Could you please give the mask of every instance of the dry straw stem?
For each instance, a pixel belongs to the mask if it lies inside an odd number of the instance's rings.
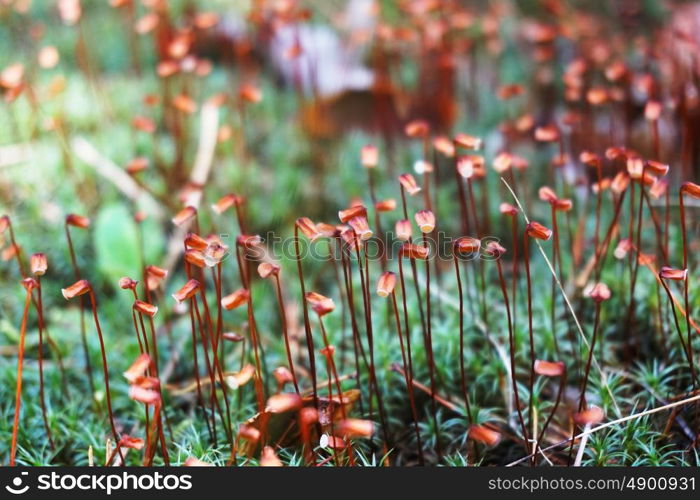
[[[561,441],[539,451],[545,452],[567,444],[572,441],[588,436],[600,430],[619,424],[649,415],[667,410],[676,407],[685,405],[700,400],[700,394],[692,397],[647,410],[611,421],[593,428],[586,430],[579,434],[565,440]],[[517,465],[531,458],[534,455],[530,454],[506,465],[508,467]]]
[[[147,211],[158,218],[164,214],[160,204],[146,191],[139,186],[126,172],[100,153],[92,144],[82,137],[75,137],[71,143],[71,147],[76,156],[82,161],[95,169],[95,171],[109,181],[128,198],[135,202],[143,200],[147,206]]]
[[[535,240],[537,246],[553,276],[556,283],[575,322],[579,334],[587,349],[591,348],[590,344],[587,339],[583,331],[582,327],[569,299],[552,265],[539,241]],[[613,404],[618,415],[621,415],[620,409],[615,399],[614,395],[607,382],[607,377],[597,361],[594,354],[592,360],[593,364],[600,374],[602,383],[610,395]],[[511,187],[505,179],[501,176],[501,180],[505,185],[513,197],[527,223],[531,223],[525,210],[517,196]]]
[[[200,132],[198,146],[192,171],[190,175],[189,184],[195,186],[205,186],[211,170],[216,144],[217,134],[219,123],[219,109],[215,104],[208,102],[201,107]],[[164,267],[169,270],[173,268],[183,249],[182,243],[191,223],[187,223],[174,231],[168,244],[168,251]],[[202,195],[201,190],[196,190],[186,204],[197,209],[201,203]]]

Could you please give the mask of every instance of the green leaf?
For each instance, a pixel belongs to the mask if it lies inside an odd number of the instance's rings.
[[[141,273],[140,268],[138,230],[131,213],[125,205],[120,203],[104,206],[99,212],[95,223],[94,242],[99,272],[111,283],[116,283],[121,276],[129,276],[138,279]],[[152,227],[155,223],[147,220],[144,224],[143,232],[144,236],[144,247],[147,263],[155,261],[163,245],[163,241],[159,231]]]

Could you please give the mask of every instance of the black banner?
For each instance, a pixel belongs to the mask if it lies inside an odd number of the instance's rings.
[[[610,498],[613,494],[697,498],[700,485],[700,471],[696,468],[378,468],[341,469],[328,467],[310,468],[262,468],[164,467],[160,468],[116,467],[53,467],[19,468],[1,467],[0,472],[0,498],[28,497],[67,498],[193,498],[201,494],[230,498],[235,496],[267,498],[309,496],[334,496],[334,492],[365,497],[383,496],[434,499],[436,495],[460,498],[516,498],[563,497]]]

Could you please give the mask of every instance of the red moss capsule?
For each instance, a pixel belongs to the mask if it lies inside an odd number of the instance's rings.
[[[535,221],[531,221],[526,227],[526,232],[530,237],[545,241],[550,239],[552,235],[552,230]]]
[[[618,172],[611,182],[610,187],[613,192],[618,195],[625,191],[629,185],[630,181],[630,177],[624,172]]]
[[[232,342],[240,342],[246,339],[245,338],[245,337],[237,333],[233,332],[224,332],[221,337],[225,340]]]
[[[513,155],[507,152],[501,152],[494,158],[492,166],[496,172],[500,174],[504,173],[510,169],[512,165]]]
[[[557,202],[558,198],[556,194],[553,189],[547,186],[542,186],[538,191],[539,199],[548,203],[553,204]]]
[[[319,446],[322,448],[329,448],[337,450],[345,449],[347,445],[343,439],[336,436],[326,434],[322,434],[319,440]]]
[[[179,303],[181,303],[193,297],[199,290],[201,285],[197,280],[190,279],[184,286],[171,296]]]
[[[573,415],[574,422],[578,425],[582,426],[589,425],[594,425],[599,423],[603,421],[604,417],[604,413],[602,409],[596,406],[592,406],[584,410]]]
[[[158,391],[150,389],[145,389],[135,385],[129,387],[128,394],[130,398],[136,401],[149,405],[154,405],[160,403],[160,394]]]
[[[479,150],[482,145],[482,139],[477,137],[462,133],[458,133],[454,138],[454,143],[458,146],[465,149],[474,150]]]
[[[485,250],[486,255],[493,257],[498,258],[505,253],[506,253],[506,249],[499,243],[495,241],[491,241],[486,244]]]
[[[336,308],[332,299],[315,292],[307,292],[305,298],[307,302],[311,305],[312,309],[320,316],[322,316],[331,312]]]
[[[226,195],[221,198],[215,203],[211,205],[212,210],[217,214],[221,214],[226,211],[230,208],[234,206],[240,206],[243,202],[243,198],[237,195],[231,193]]]
[[[270,276],[277,276],[280,270],[280,266],[276,264],[267,262],[262,262],[257,266],[257,271],[260,277],[264,279]]]
[[[514,206],[508,203],[504,202],[500,204],[499,209],[500,213],[504,215],[512,216],[516,216],[518,213],[518,209]]]
[[[157,289],[160,284],[167,276],[168,272],[167,270],[154,265],[150,265],[146,267],[146,283],[149,290],[153,290]]]
[[[657,101],[650,100],[646,103],[644,113],[646,120],[651,121],[657,121],[660,117],[662,110],[662,104]]]
[[[69,300],[75,297],[88,293],[91,289],[89,282],[86,280],[80,280],[65,289],[64,287],[61,291],[65,299]]]
[[[125,169],[127,173],[133,176],[147,169],[149,163],[147,158],[143,157],[135,157],[126,165]]]
[[[239,96],[242,101],[249,103],[257,103],[261,102],[263,98],[263,94],[260,88],[248,83],[242,85],[239,89]]]
[[[541,142],[553,142],[558,141],[560,136],[559,131],[554,125],[547,126],[537,127],[534,134],[535,140]]]
[[[30,291],[38,287],[39,285],[38,281],[36,279],[29,277],[22,279],[21,282],[22,286],[27,290]]]
[[[45,274],[48,267],[46,255],[43,253],[35,253],[30,258],[30,272],[36,276],[40,276]]]
[[[563,375],[565,371],[565,366],[563,362],[556,362],[540,360],[536,360],[534,366],[534,370],[536,374],[543,376],[554,377],[558,377]]]
[[[348,221],[349,226],[352,228],[361,240],[366,240],[372,237],[373,233],[371,229],[369,228],[367,220],[365,217],[354,217]]]
[[[395,229],[397,238],[402,241],[408,241],[411,237],[412,233],[412,229],[411,222],[405,219],[400,219],[402,220],[397,221],[395,225]]]
[[[519,84],[506,84],[499,87],[497,91],[497,96],[502,100],[507,100],[522,95],[524,92],[524,87]]]
[[[553,205],[555,209],[555,210],[560,211],[567,212],[571,210],[573,206],[573,203],[571,199],[558,199]]]
[[[355,217],[367,217],[367,211],[365,207],[361,205],[354,205],[349,208],[344,210],[340,210],[338,213],[339,220],[343,223],[347,223],[351,219]]]
[[[151,359],[149,355],[144,353],[139,355],[136,359],[130,366],[123,374],[123,375],[129,383],[133,383],[137,382],[140,378],[144,376],[151,365]]]
[[[143,439],[134,437],[124,434],[121,435],[119,442],[119,447],[129,449],[141,450],[144,447],[145,443]]]
[[[302,217],[297,219],[295,223],[297,228],[312,242],[323,235],[321,233],[316,226],[310,219],[306,217]]]
[[[261,436],[261,432],[257,429],[251,426],[244,424],[239,426],[238,437],[250,443],[257,443]]]
[[[275,451],[271,446],[265,446],[262,451],[260,461],[259,463],[261,467],[282,467],[283,465],[282,461],[280,460]]]
[[[652,185],[649,190],[649,194],[653,199],[658,199],[665,195],[668,189],[669,183],[667,179],[657,179]]]
[[[684,281],[687,277],[687,269],[678,269],[665,266],[660,269],[659,275],[661,279],[671,280],[678,281]]]
[[[374,423],[369,420],[349,418],[339,421],[335,426],[335,432],[340,435],[349,438],[370,438],[374,432]]]
[[[154,317],[158,311],[158,307],[152,304],[140,300],[136,300],[133,305],[134,310],[135,310],[150,317]]]
[[[684,182],[681,186],[680,191],[681,195],[687,194],[694,198],[700,198],[700,185],[692,182]]]
[[[67,215],[65,220],[66,224],[72,226],[77,227],[83,229],[87,229],[90,225],[90,219],[86,217],[74,214]]]
[[[579,156],[580,161],[584,164],[588,166],[595,167],[600,165],[600,157],[596,154],[589,151],[583,151]]]
[[[614,257],[620,260],[621,259],[625,258],[628,253],[632,248],[632,241],[627,238],[622,238],[618,243],[614,251]]]
[[[289,383],[293,382],[294,380],[293,374],[290,371],[290,370],[283,366],[279,366],[273,370],[273,375],[276,381],[280,388]]]
[[[190,456],[186,460],[185,459],[184,466],[193,467],[209,467],[213,465],[209,463],[201,460],[195,457]]]
[[[204,251],[210,243],[207,240],[198,235],[194,233],[188,233],[185,238],[184,241],[185,246],[188,248],[200,251]]]
[[[481,246],[481,242],[479,239],[471,237],[459,237],[455,242],[454,248],[457,253],[462,254],[474,253],[479,252]]]
[[[298,411],[302,406],[302,397],[295,393],[279,393],[281,394],[276,394],[269,397],[266,403],[265,412],[272,413],[282,413],[290,411]]]
[[[190,220],[196,216],[197,210],[192,206],[187,206],[181,210],[172,218],[172,222],[177,226],[180,227]]]
[[[484,425],[471,425],[469,429],[469,438],[473,440],[491,447],[498,445],[502,437],[500,433]]]
[[[387,297],[392,294],[395,288],[397,280],[395,273],[388,271],[382,273],[378,281],[377,286],[377,294],[381,297]]]
[[[609,93],[605,88],[599,87],[593,87],[587,91],[586,96],[586,101],[593,106],[599,106],[603,104],[608,101],[609,97]]]
[[[441,136],[437,136],[433,141],[433,147],[438,151],[445,156],[449,158],[453,157],[455,153],[454,143],[447,137]]]
[[[386,199],[388,200],[383,200],[375,202],[375,208],[377,212],[387,212],[392,211],[396,209],[397,204],[395,199]]]
[[[405,134],[410,138],[423,138],[427,136],[430,131],[430,127],[428,123],[424,120],[417,119],[407,123],[404,129]]]
[[[184,254],[184,258],[186,262],[199,268],[204,268],[206,265],[205,257],[202,252],[194,249],[187,249]]]
[[[434,230],[436,222],[435,217],[432,211],[428,210],[420,210],[415,215],[415,220],[421,232],[425,234],[430,233]]]
[[[251,380],[255,372],[255,368],[250,364],[246,364],[241,370],[232,374],[226,376],[225,380],[228,386],[232,389],[236,389],[243,386]]]
[[[138,283],[139,282],[128,277],[123,277],[121,278],[120,278],[118,283],[120,288],[123,289],[127,289],[134,290],[136,287]]]
[[[150,134],[153,134],[156,130],[156,125],[154,121],[146,117],[142,116],[135,116],[132,120],[132,127],[137,130]]]
[[[221,299],[221,303],[222,307],[227,310],[231,310],[236,308],[248,302],[250,297],[250,293],[246,288],[241,288],[230,294],[226,296]]]
[[[429,252],[428,248],[419,245],[408,243],[404,243],[401,247],[399,251],[400,257],[415,259],[419,259],[423,260],[427,259]]]
[[[361,160],[361,164],[366,168],[375,168],[378,164],[378,150],[376,146],[368,144],[363,146],[360,153]]]
[[[410,174],[401,174],[398,178],[400,183],[403,188],[408,194],[412,196],[416,194],[422,190],[417,184],[414,177]]]
[[[651,160],[647,160],[646,165],[646,172],[647,172],[653,175],[660,176],[664,176],[668,173],[669,169],[669,165],[657,161]]]
[[[608,300],[611,296],[611,292],[608,286],[604,283],[600,282],[592,286],[589,290],[585,290],[584,293],[586,295],[596,302],[602,302]]]

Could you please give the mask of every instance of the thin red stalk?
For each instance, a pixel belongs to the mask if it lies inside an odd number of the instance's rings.
[[[684,339],[680,325],[677,318],[676,309],[672,294],[668,286],[662,278],[661,282],[669,298],[672,308],[672,314],[674,319],[674,323],[689,366],[693,386],[693,390],[697,390],[697,377],[693,360],[687,345]]]
[[[253,315],[252,300],[252,296],[249,283],[245,274],[243,274],[244,262],[239,253],[239,247],[237,244],[236,251],[236,256],[241,274],[242,283],[245,289],[249,291],[249,296],[246,305],[247,315],[253,348],[256,371],[256,375],[254,379],[256,392],[258,400],[259,411],[263,413],[264,407],[264,392],[262,384],[262,380],[263,372],[262,368],[257,330],[255,319]],[[223,381],[223,374],[221,376]]]
[[[80,331],[86,369],[91,392],[93,395],[95,391],[95,387],[87,341],[85,319],[84,311],[85,305],[84,295],[79,297],[80,303]],[[81,280],[81,275],[80,270],[78,266],[76,257],[68,224],[65,224],[64,226],[67,239],[70,257],[76,280]]]
[[[318,399],[317,382],[314,347],[308,313],[308,307],[305,299],[306,294],[302,267],[299,247],[298,226],[295,224],[294,237],[295,259],[297,263],[297,269],[301,292],[301,298],[303,310],[303,314],[308,355],[309,359],[309,369],[312,381],[313,398],[314,402],[314,407],[318,408]]]
[[[190,305],[189,309],[191,324],[191,334],[192,348],[197,394],[198,403],[205,419],[210,437],[210,441],[214,441],[215,439],[209,418],[205,409],[204,400],[201,388],[201,381],[199,373],[199,369],[197,351],[197,344],[195,323],[194,310],[194,301],[197,299],[193,296],[190,300]]]
[[[453,253],[453,258],[457,282],[459,303],[459,345],[460,367],[460,377],[461,387],[465,401],[468,419],[468,425],[472,424],[473,420],[466,381],[466,374],[464,356],[464,302],[461,275],[459,267],[459,260],[457,257],[456,253]]]
[[[596,208],[595,223],[594,246],[597,249],[599,245],[600,231],[601,214],[602,202],[603,190],[601,185],[602,183],[602,170],[601,166],[598,161],[596,164],[597,179],[599,190],[596,197]],[[599,276],[600,270],[596,268],[595,278],[596,282],[599,281]]]
[[[26,295],[20,331],[20,335],[18,351],[18,358],[15,397],[15,410],[13,424],[12,436],[10,452],[10,466],[15,466],[15,460],[17,444],[17,438],[21,405],[22,379],[22,374],[24,355],[24,349],[26,329],[29,307],[31,301],[32,293],[31,287],[28,287]]]
[[[595,306],[594,327],[591,342],[589,346],[589,351],[583,380],[579,402],[578,411],[581,412],[586,405],[586,390],[588,382],[593,355],[598,335],[600,314],[600,304],[597,300]]]
[[[530,426],[534,418],[534,410],[533,406],[534,400],[534,372],[535,354],[533,328],[531,278],[529,256],[529,238],[526,231],[524,234],[523,248],[526,273],[527,292],[528,320],[529,351],[530,359],[529,382],[528,388],[529,392],[529,405],[528,414]],[[524,435],[524,438],[527,442],[527,435]],[[515,391],[517,395],[517,385]]]
[[[686,330],[688,338],[688,348],[690,359],[693,360],[693,352],[691,335],[690,320],[691,311],[690,307],[688,291],[690,276],[688,267],[687,243],[685,210],[682,190],[679,194],[681,221],[682,242],[683,250],[683,269],[687,271],[684,287],[684,303],[686,322]]]
[[[436,449],[438,460],[441,460],[442,456],[441,444],[439,437],[439,429],[437,417],[437,405],[435,399],[437,392],[437,387],[435,379],[435,364],[432,343],[431,306],[430,287],[430,258],[426,259],[426,299],[427,305],[426,309],[427,315],[427,324],[426,349],[429,361],[429,373],[432,395],[431,402],[434,422],[436,433]],[[428,243],[424,234],[423,241],[423,246],[429,251]]]
[[[286,352],[295,391],[299,394],[299,388],[291,351],[288,331],[286,310],[279,277],[277,274],[274,276],[276,293],[277,297],[284,340]]]
[[[43,308],[41,282],[41,277],[37,275],[36,277],[37,283],[37,312],[39,320],[39,341],[38,350],[39,380],[40,402],[42,412],[42,416],[48,440],[52,450],[55,450],[55,446],[49,425],[48,420],[45,400],[43,360],[43,337],[44,331]]]
[[[566,382],[566,372],[565,370],[560,379],[560,382],[554,407],[552,409],[540,432],[538,437],[536,443],[533,453],[533,462],[536,462],[537,455],[540,448],[540,444],[542,440],[545,435],[547,429],[557,411]]]
[[[366,243],[364,247],[365,261],[365,270],[363,271],[362,261],[358,241],[358,237],[353,229],[353,238],[360,274],[360,278],[362,290],[366,329],[368,339],[369,363],[369,369],[371,384],[374,388],[375,393],[377,400],[379,416],[385,442],[390,444],[390,437],[386,423],[381,392],[376,379],[375,365],[373,343],[373,331],[371,313],[371,304],[368,284],[369,274]]]
[[[419,465],[424,465],[424,459],[420,431],[418,421],[418,414],[416,408],[412,382],[410,378],[410,373],[408,370],[408,365],[402,333],[401,325],[395,291],[391,293],[392,298],[392,302],[398,337],[399,337],[405,379],[414,426],[418,449],[418,457]]]
[[[416,264],[414,259],[410,259],[411,268],[418,307],[421,321],[422,333],[424,337],[427,335],[426,330],[426,325],[422,302],[419,287]],[[401,194],[404,218],[406,220],[410,220],[408,216],[406,196],[403,186],[401,186]],[[412,243],[412,239],[409,235],[408,243]]]
[[[118,437],[112,409],[109,382],[109,378],[106,354],[104,341],[97,313],[97,307],[94,292],[90,286],[89,293],[88,291],[95,324],[98,335],[102,360],[102,364],[105,387],[105,393],[110,423],[110,425],[115,442],[118,442]],[[124,458],[120,450],[120,458],[124,464]]]
[[[216,396],[216,375],[209,358],[209,354],[208,343],[206,337],[206,329],[204,325],[197,301],[193,301],[202,346],[205,364],[210,381],[210,406],[213,415],[215,408],[219,413],[220,418],[223,426],[225,421],[224,416]],[[216,428],[216,421],[214,416],[212,415],[212,426],[215,440],[214,443],[216,444],[217,433]],[[201,286],[200,288],[200,299],[201,297]]]
[[[507,314],[509,338],[511,373],[511,381],[513,389],[515,404],[523,434],[523,438],[526,444],[526,449],[529,441],[527,428],[522,414],[517,384],[515,352],[516,348],[509,301],[506,283],[504,278],[499,256],[496,261],[501,289],[505,304]],[[530,400],[533,399],[531,394]]]
[[[346,259],[345,249],[342,242],[339,237],[341,262],[344,278],[349,310],[351,321],[351,326],[353,337],[353,346],[356,371],[356,380],[359,389],[360,387],[360,365],[359,360],[361,355],[367,367],[368,365],[360,339],[357,323],[355,316],[354,299],[354,294],[352,280],[349,274],[349,263]],[[359,404],[361,413],[364,413],[362,403],[361,390],[360,392]],[[371,403],[370,405],[370,414],[371,412]]]
[[[407,310],[406,289],[402,263],[403,259],[399,256],[398,262],[399,266],[399,272],[402,294],[402,301],[404,317],[404,330],[406,339],[406,343],[408,366],[408,378],[410,382],[409,389],[409,398],[415,400],[414,385],[413,378],[414,376],[412,358],[411,337],[411,333]],[[419,440],[419,454],[423,460],[423,448]],[[418,424],[416,422],[416,428],[418,428]]]
[[[635,256],[633,263],[630,287],[630,296],[627,314],[626,327],[627,331],[634,331],[632,323],[634,314],[635,302],[635,293],[639,264],[639,258]],[[636,248],[639,253],[641,250],[641,238],[642,220],[644,193],[644,186],[643,182],[640,182],[640,197],[637,216],[636,241]],[[635,332],[633,335],[632,341],[635,346],[638,344],[638,337]],[[646,172],[646,164],[642,170],[642,178],[643,180]],[[629,345],[626,345],[626,349],[629,349]]]

